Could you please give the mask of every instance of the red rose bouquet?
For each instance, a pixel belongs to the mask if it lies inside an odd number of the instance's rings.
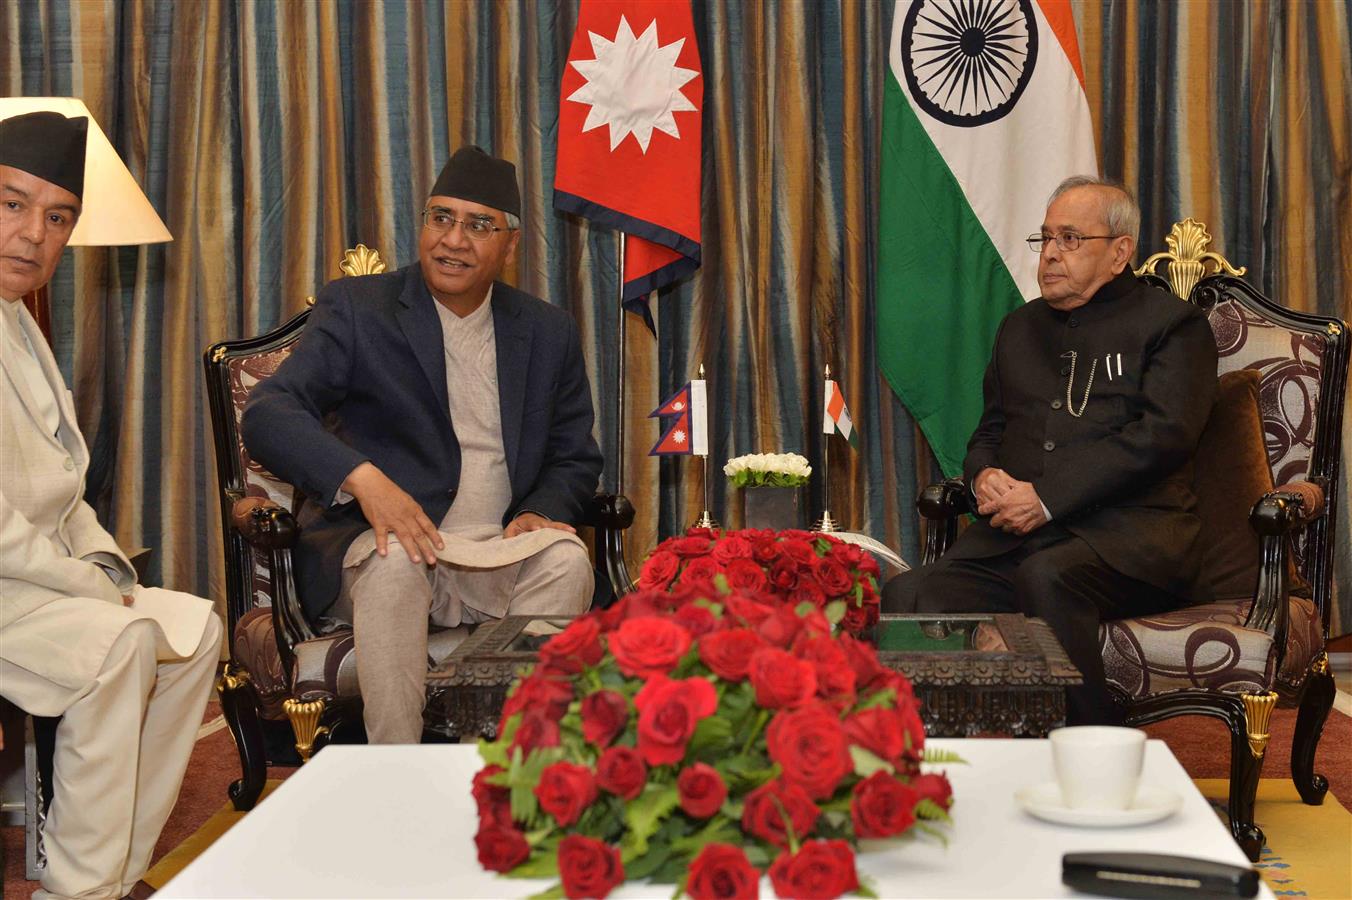
[[[639,588],[662,589],[683,598],[736,593],[770,605],[788,604],[794,607],[806,603],[823,612],[833,603],[841,604],[840,627],[857,638],[879,621],[878,564],[868,552],[828,534],[794,530],[777,531],[752,529],[724,532],[693,528],[681,537],[671,538],[658,545],[641,568]]]
[[[953,756],[925,752],[923,728],[909,681],[880,664],[872,647],[846,634],[833,634],[829,614],[811,603],[768,605],[737,591],[692,600],[652,589],[628,595],[613,607],[578,618],[541,648],[539,663],[516,684],[504,704],[498,740],[479,745],[486,766],[473,779],[480,824],[475,841],[482,866],[520,878],[558,878],[560,883],[542,896],[603,897],[628,878],[673,883],[694,898],[755,898],[764,872],[780,897],[826,897],[869,892],[856,871],[854,849],[860,838],[892,838],[916,830],[940,835],[953,799],[945,776],[921,771],[921,762],[957,762]],[[825,558],[804,541],[813,558]]]

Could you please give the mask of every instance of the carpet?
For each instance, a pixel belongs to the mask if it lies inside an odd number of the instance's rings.
[[[247,814],[235,810],[231,803],[226,803],[192,834],[158,861],[146,874],[143,880],[157,890],[163,887],[179,872],[209,847]],[[263,802],[283,781],[279,779],[268,779],[258,802]]]

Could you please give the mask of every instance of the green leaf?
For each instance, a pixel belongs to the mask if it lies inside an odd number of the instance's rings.
[[[679,804],[679,794],[674,784],[660,785],[649,783],[639,797],[629,803],[625,808],[624,817],[629,832],[625,835],[625,843],[639,854],[646,853],[648,849],[648,841],[656,831],[661,821],[671,813]]]
[[[557,862],[557,849],[560,838],[556,837],[543,844],[533,852],[529,858],[508,873],[511,878],[559,878],[559,872]]]
[[[896,698],[896,688],[889,687],[873,694],[858,702],[854,708],[854,713],[879,706],[890,708],[894,707]]]
[[[937,820],[951,823],[952,819],[948,812],[934,800],[930,798],[924,798],[916,804],[914,811],[917,818],[928,820]]]
[[[802,601],[794,608],[794,612],[797,617],[802,618],[810,614],[815,608],[813,604],[809,601]]]
[[[715,715],[703,719],[697,724],[688,746],[687,752],[695,755],[715,758],[731,750],[734,745],[731,723],[724,717]]]
[[[841,600],[837,600],[827,604],[824,609],[824,614],[830,624],[834,626],[840,623],[846,614],[847,608],[845,601]]]
[[[743,849],[750,864],[762,870],[767,869],[777,854],[778,850],[772,850],[757,842],[752,842],[743,845]]]
[[[893,766],[870,751],[858,745],[853,744],[848,748],[854,765],[854,771],[861,778],[867,778],[878,771],[884,771],[890,774],[896,774]]]
[[[948,844],[948,837],[946,833],[935,827],[927,824],[923,821],[917,820],[912,827],[918,831],[933,837],[940,841],[946,848]]]
[[[731,588],[724,574],[720,573],[714,575],[713,581],[714,585],[721,595],[725,596],[731,593]]]
[[[631,848],[622,851],[625,878],[629,881],[637,881],[649,878],[664,863],[670,858],[671,849],[659,846],[653,846],[647,853],[638,853]]]
[[[672,843],[672,851],[693,858],[709,843],[723,842],[736,843],[740,841],[740,833],[735,822],[721,815],[715,815],[704,827],[694,834],[678,839]]]
[[[649,876],[649,883],[668,884],[675,884],[686,875],[690,860],[680,856],[672,856],[667,858],[663,864]]]
[[[857,895],[876,900],[879,896],[876,891],[873,879],[863,875],[857,875],[858,885],[854,892]]]
[[[506,768],[508,764],[508,757],[507,753],[508,743],[505,739],[494,742],[481,738],[478,742],[478,751],[486,766],[495,765]]]
[[[930,747],[926,747],[923,752],[922,761],[928,764],[967,764],[966,760],[952,750]]]

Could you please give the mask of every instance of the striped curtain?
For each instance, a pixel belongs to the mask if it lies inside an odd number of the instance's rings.
[[[82,97],[176,236],[171,245],[69,252],[53,284],[54,341],[97,461],[89,496],[124,545],[154,547],[153,580],[220,598],[223,566],[214,464],[198,358],[212,341],[266,332],[298,311],[358,241],[379,249],[392,267],[416,260],[417,211],[442,162],[460,144],[475,143],[516,162],[523,187],[523,239],[506,279],[573,312],[582,332],[606,459],[616,460],[618,325],[615,235],[551,209],[558,85],[577,14],[577,0],[197,0],[26,0],[0,9],[0,92]],[[737,524],[737,500],[718,470],[729,456],[756,451],[799,451],[821,470],[820,399],[823,364],[835,371],[862,434],[861,450],[831,445],[829,502],[834,516],[917,556],[914,493],[937,472],[910,419],[876,371],[873,316],[880,90],[892,7],[858,0],[693,0],[704,71],[703,269],[657,300],[658,338],[631,326],[625,348],[625,489],[641,513],[628,545],[634,561],[658,539],[691,523],[705,504],[700,462],[649,458],[658,425],[645,414],[704,364],[714,398],[709,479],[715,518]],[[1081,0],[1076,10],[1105,171],[1140,185],[1149,247],[1184,213],[1208,221],[1219,247],[1289,306],[1347,316],[1348,201],[1348,8],[1336,2],[1193,3]],[[1352,598],[1346,560],[1338,569],[1343,598]],[[817,477],[809,507],[820,511],[824,481]]]

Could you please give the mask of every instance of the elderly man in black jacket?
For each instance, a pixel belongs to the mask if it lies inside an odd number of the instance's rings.
[[[593,406],[576,324],[566,311],[496,281],[519,241],[520,196],[513,164],[468,146],[456,152],[439,177],[424,208],[418,262],[394,273],[338,280],[323,288],[296,351],[252,395],[241,420],[243,437],[255,459],[302,490],[309,501],[298,512],[302,530],[295,557],[297,588],[310,619],[324,617],[352,623],[368,738],[374,743],[413,743],[421,737],[429,622],[460,629],[509,614],[575,614],[585,611],[591,600],[594,576],[584,547],[571,531],[597,484],[603,460],[592,434]],[[448,534],[460,542],[459,558],[447,560]]]
[[[1129,269],[1139,229],[1139,208],[1125,187],[1079,175],[1063,182],[1052,196],[1040,233],[1028,241],[1040,254],[1038,276],[1043,295],[1008,314],[999,329],[984,381],[984,409],[963,466],[979,517],[936,564],[896,577],[884,589],[884,609],[896,612],[1019,612],[1046,620],[1082,674],[1085,685],[1069,692],[1068,719],[1071,724],[1110,723],[1121,718],[1106,689],[1097,636],[1100,620],[1144,615],[1183,605],[1197,573],[1199,522],[1191,489],[1192,457],[1215,399],[1217,356],[1212,332],[1200,309],[1134,279]]]

